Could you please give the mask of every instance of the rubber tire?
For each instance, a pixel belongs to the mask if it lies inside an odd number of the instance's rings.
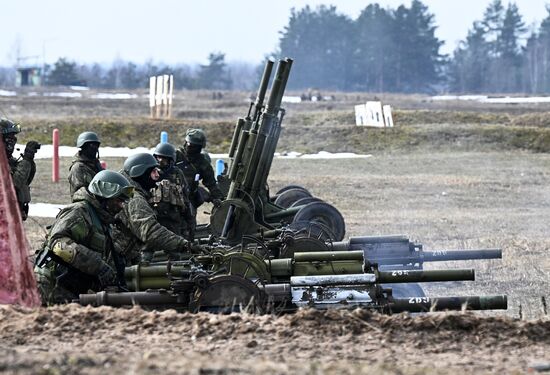
[[[304,197],[294,202],[290,207],[294,207],[302,205],[304,205],[315,202],[323,202],[323,200],[319,198],[315,197]]]
[[[288,190],[293,189],[300,189],[305,191],[309,193],[309,191],[305,188],[299,185],[287,185],[276,192],[276,196],[277,196]]]
[[[283,208],[288,208],[295,202],[300,199],[307,197],[311,197],[311,194],[306,190],[295,188],[297,189],[289,189],[277,196],[274,202],[277,205]]]
[[[319,222],[329,227],[334,234],[335,238],[331,239],[334,241],[339,241],[343,240],[345,233],[345,222],[343,217],[339,211],[333,206],[325,202],[314,202],[306,205],[296,213],[293,219],[293,222],[306,221]]]

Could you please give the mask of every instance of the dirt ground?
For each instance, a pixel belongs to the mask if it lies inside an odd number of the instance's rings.
[[[397,374],[466,373],[524,373],[544,369],[550,362],[550,323],[547,304],[550,299],[550,267],[547,219],[550,215],[550,154],[518,151],[457,150],[450,147],[446,150],[373,152],[371,158],[335,160],[275,159],[269,181],[273,192],[288,184],[299,184],[306,187],[315,195],[335,205],[345,217],[347,236],[393,234],[406,234],[429,250],[452,249],[503,248],[503,260],[429,264],[427,268],[476,268],[476,281],[423,285],[428,296],[508,294],[509,310],[483,313],[442,313],[414,316],[402,314],[389,317],[362,311],[302,311],[293,315],[275,316],[178,314],[173,311],[147,312],[140,309],[83,308],[75,305],[30,310],[14,307],[0,306],[0,371],[7,373],[175,373],[208,374],[257,373],[279,374],[362,373],[368,372]],[[40,159],[32,193],[34,202],[68,203],[67,184],[51,184],[50,179],[51,161]],[[36,249],[44,235],[44,227],[53,219],[31,218],[25,224],[31,247]],[[32,111],[32,116],[47,116],[55,111],[48,107]],[[123,159],[107,159],[109,169],[120,169]],[[69,159],[62,159],[61,178],[65,180]],[[200,220],[205,221],[208,215],[201,213]]]

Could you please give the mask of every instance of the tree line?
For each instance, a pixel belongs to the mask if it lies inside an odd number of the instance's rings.
[[[368,4],[355,20],[339,12],[335,6],[305,7],[301,9],[292,9],[288,23],[281,32],[277,49],[269,54],[275,58],[289,56],[296,60],[288,85],[292,89],[302,90],[310,88],[349,91],[423,93],[448,92],[465,93],[502,92],[550,93],[550,5],[542,23],[528,30],[515,2],[503,4],[502,0],[492,0],[451,55],[443,55],[440,50],[444,42],[434,35],[437,28],[434,16],[420,0],[413,0],[409,6],[401,5],[396,8],[383,7],[376,3]],[[173,66],[149,63],[138,65],[131,62],[117,61],[109,67],[97,64],[80,65],[65,58],[46,68],[44,77],[46,85],[86,85],[93,88],[146,88],[151,75],[174,74],[177,88],[226,90],[233,89],[250,90],[256,87],[263,65],[257,66],[248,63],[228,64],[223,53],[214,52],[209,55],[207,64],[198,66],[183,64]],[[6,69],[0,69],[0,84],[5,84]]]

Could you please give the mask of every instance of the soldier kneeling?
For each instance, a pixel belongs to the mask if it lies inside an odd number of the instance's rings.
[[[43,304],[66,303],[78,298],[79,294],[100,291],[111,285],[120,285],[124,283],[124,258],[114,251],[111,233],[111,226],[115,221],[115,215],[122,210],[124,202],[133,196],[134,189],[126,178],[118,172],[104,170],[94,176],[87,189],[83,187],[76,192],[73,199],[74,203],[62,209],[57,216],[42,250],[38,253],[35,264],[35,271]]]

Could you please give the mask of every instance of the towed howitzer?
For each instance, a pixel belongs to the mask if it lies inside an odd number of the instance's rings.
[[[278,205],[270,195],[267,181],[282,128],[282,123],[285,113],[281,105],[293,60],[288,58],[279,61],[266,105],[264,104],[274,63],[270,60],[266,63],[255,101],[251,103],[246,117],[238,119],[229,150],[229,171],[224,177],[229,185],[226,198],[219,207],[212,208],[209,226],[197,228],[197,235],[204,235],[205,231],[219,237],[229,244],[238,244],[244,235],[254,235],[261,231],[274,229],[292,222],[296,216],[301,221],[317,221],[329,226],[335,234],[333,240],[341,240],[345,232],[344,219],[337,209],[325,202],[315,202],[304,205],[286,208]]]
[[[307,306],[316,308],[339,307],[364,307],[384,312],[453,310],[464,309],[482,310],[507,308],[507,296],[441,297],[436,298],[412,296],[397,299],[388,285],[403,283],[458,281],[463,280],[474,280],[474,269],[440,270],[401,270],[381,271],[376,264],[371,263],[366,257],[349,259],[349,252],[334,252],[329,259],[315,258],[312,253],[296,253],[294,258],[266,259],[252,253],[233,250],[228,252],[213,252],[208,255],[196,256],[188,261],[151,265],[137,265],[126,268],[125,275],[128,288],[134,291],[121,293],[104,291],[96,294],[81,294],[78,302],[84,305],[101,305],[124,306],[136,304],[155,309],[173,308],[185,311],[231,311],[244,307],[251,308],[255,311],[290,311]],[[310,255],[309,260],[302,260],[302,254]]]

